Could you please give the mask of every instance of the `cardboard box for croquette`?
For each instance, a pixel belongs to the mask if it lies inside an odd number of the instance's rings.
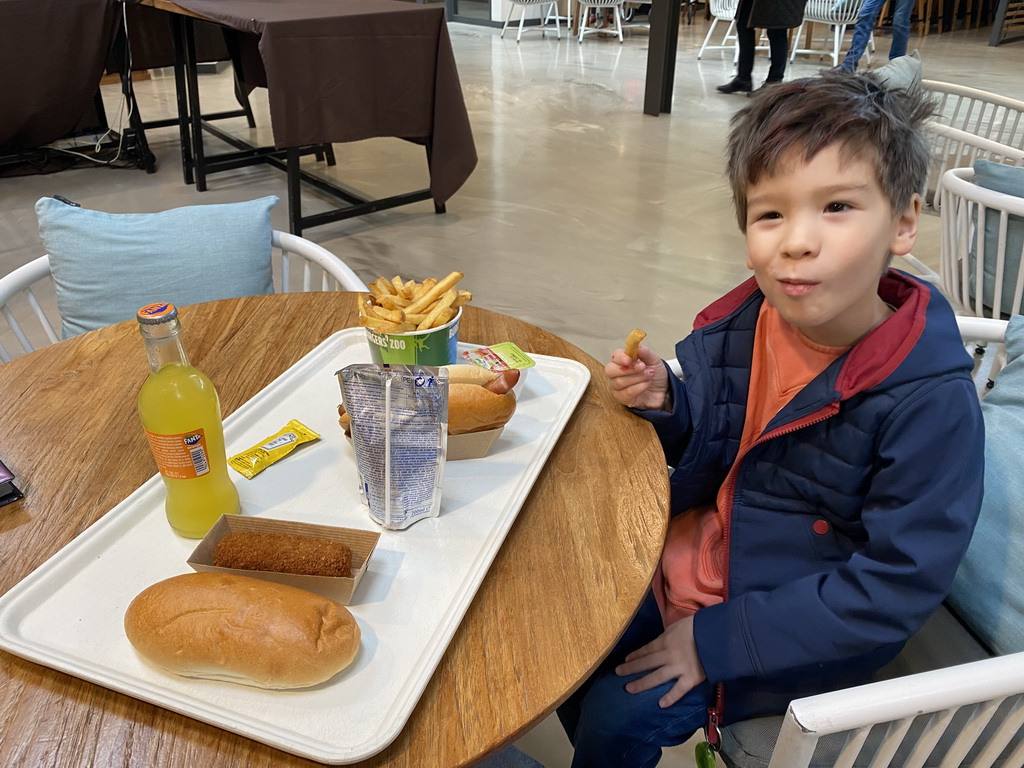
[[[282,520],[234,515],[223,515],[198,545],[188,560],[188,565],[198,572],[213,572],[249,576],[308,590],[348,605],[366,570],[368,562],[379,538],[379,532]],[[294,574],[271,571],[225,568],[213,565],[216,546],[222,537],[232,532],[280,533],[318,537],[347,544],[352,552],[350,577],[334,577]]]

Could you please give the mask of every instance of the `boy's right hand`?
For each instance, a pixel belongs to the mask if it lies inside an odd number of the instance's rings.
[[[612,354],[610,363],[606,365],[605,372],[614,397],[624,406],[639,409],[657,409],[670,410],[668,372],[660,357],[647,347],[642,345],[638,349],[638,359],[634,361],[621,349],[616,349]]]

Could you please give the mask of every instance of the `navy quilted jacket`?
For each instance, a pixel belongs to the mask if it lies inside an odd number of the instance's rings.
[[[673,378],[674,413],[640,412],[657,427],[672,473],[672,514],[712,501],[728,475],[732,490],[732,506],[725,510],[727,600],[697,612],[694,627],[699,655],[710,682],[723,683],[713,715],[728,721],[784,710],[790,699],[863,682],[896,654],[946,596],[973,530],[981,504],[983,468],[983,424],[971,374],[972,360],[964,350],[952,310],[935,288],[893,269],[881,280],[879,294],[898,310],[811,382],[774,418],[749,452],[736,461],[744,420],[755,326],[763,296],[752,278],[701,313],[693,333],[676,346],[684,381]]]

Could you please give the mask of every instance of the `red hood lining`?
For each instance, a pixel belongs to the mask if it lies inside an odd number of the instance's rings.
[[[852,348],[837,380],[836,387],[842,399],[875,386],[887,378],[903,361],[917,342],[923,332],[930,295],[928,288],[906,275],[891,269],[880,279],[878,294],[885,302],[897,308],[894,314],[873,330]],[[695,319],[693,327],[699,329],[718,321],[732,314],[751,296],[759,291],[755,278],[751,277],[700,312]]]

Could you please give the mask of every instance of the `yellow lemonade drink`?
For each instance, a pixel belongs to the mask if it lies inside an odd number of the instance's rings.
[[[152,451],[166,488],[165,511],[172,529],[180,535],[190,538],[202,538],[222,515],[239,513],[239,496],[227,470],[226,455],[218,396],[210,379],[188,363],[178,336],[179,326],[173,304],[155,304],[139,310],[140,329],[145,340],[151,371],[139,394],[138,411]]]

